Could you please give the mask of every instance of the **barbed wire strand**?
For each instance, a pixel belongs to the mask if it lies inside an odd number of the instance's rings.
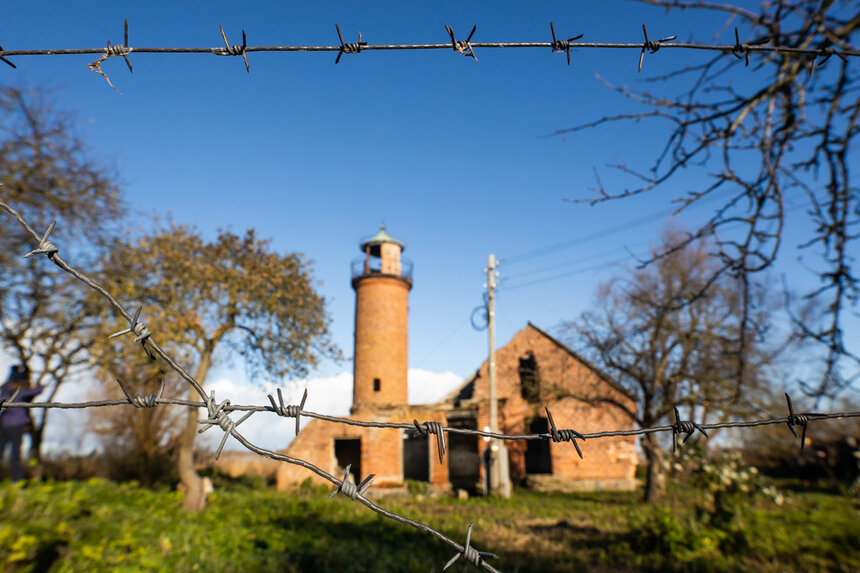
[[[55,409],[83,409],[87,408],[135,405],[132,399],[125,398],[64,403],[60,402],[19,402],[7,401],[2,403],[2,408]],[[330,415],[304,410],[297,410],[298,415],[330,422],[361,427],[399,429],[417,431],[414,423],[366,421]],[[447,433],[467,435],[507,440],[552,440],[552,432],[528,434],[509,434],[442,425],[441,430]],[[625,437],[664,432],[674,432],[678,426],[671,424],[625,430],[612,430],[592,432],[576,432],[585,439],[595,439],[613,437]],[[696,423],[696,429],[746,428],[789,423],[794,418],[790,416],[703,424]],[[806,416],[808,422],[860,417],[860,411],[847,411],[845,412],[808,412],[794,415]],[[277,412],[270,405],[224,405],[223,412]],[[155,405],[174,405],[201,408],[207,408],[207,403],[183,399],[159,398],[155,401]]]
[[[795,426],[801,426],[803,431],[799,447],[803,448],[809,423],[823,420],[860,417],[860,411],[822,413],[816,412],[796,413],[789,394],[785,394],[789,416],[706,424],[682,420],[676,408],[674,424],[626,430],[610,430],[588,433],[556,428],[548,406],[546,412],[552,427],[550,433],[520,434],[506,434],[466,428],[447,427],[438,422],[407,423],[367,421],[322,414],[302,409],[307,397],[306,390],[300,406],[286,406],[278,389],[279,404],[269,395],[271,406],[247,405],[232,405],[229,399],[216,404],[214,391],[207,396],[200,384],[165,353],[152,338],[152,334],[146,326],[139,322],[141,307],[132,315],[109,293],[86,275],[67,264],[59,255],[59,250],[49,239],[54,223],[40,237],[8,203],[0,201],[0,206],[14,217],[38,243],[38,247],[26,255],[44,254],[53,263],[104,297],[109,303],[129,324],[129,328],[112,336],[131,333],[149,356],[158,356],[195,389],[203,401],[163,398],[164,380],[157,394],[133,396],[123,381],[117,380],[126,398],[69,403],[53,402],[42,403],[14,402],[18,392],[0,402],[0,411],[9,408],[39,408],[76,409],[128,405],[138,408],[165,404],[207,409],[208,417],[200,422],[203,431],[215,425],[225,431],[216,453],[217,458],[230,435],[251,452],[274,460],[301,466],[335,485],[333,494],[342,493],[354,501],[358,501],[376,513],[424,532],[455,548],[459,553],[447,563],[446,568],[462,555],[466,561],[490,571],[498,571],[484,559],[496,556],[470,547],[471,523],[467,532],[466,542],[463,546],[430,526],[387,510],[365,497],[373,475],[369,476],[359,484],[349,483],[349,471],[340,479],[310,462],[254,445],[235,428],[256,412],[272,412],[285,417],[295,417],[298,422],[300,416],[337,423],[364,427],[404,429],[425,434],[436,433],[440,462],[446,450],[445,433],[455,433],[508,440],[545,440],[572,442],[578,454],[583,457],[576,438],[584,440],[665,432],[673,432],[673,449],[678,435],[684,434],[684,443],[696,429],[707,437],[705,430],[724,428],[745,428],[785,423],[796,439]],[[228,417],[234,411],[246,412],[237,422]]]
[[[704,51],[718,51],[744,60],[748,67],[750,54],[783,55],[812,58],[811,69],[815,69],[834,55],[843,60],[860,56],[860,49],[846,48],[837,50],[824,35],[821,39],[821,46],[816,48],[774,45],[767,39],[760,39],[750,43],[742,43],[735,28],[735,44],[688,42],[676,42],[677,35],[666,36],[658,40],[649,40],[646,25],[642,26],[644,42],[581,42],[582,34],[563,40],[557,40],[554,24],[550,22],[551,41],[539,42],[471,42],[477,28],[476,24],[466,40],[456,40],[453,29],[446,24],[445,28],[451,42],[414,44],[371,44],[364,41],[360,31],[358,42],[344,42],[339,25],[335,24],[340,45],[283,45],[249,46],[243,29],[243,44],[229,44],[223,29],[219,26],[224,46],[208,47],[137,47],[128,45],[128,22],[126,18],[123,44],[111,44],[109,40],[105,48],[4,49],[0,45],[0,60],[15,69],[16,66],[9,57],[29,56],[100,55],[97,60],[87,65],[91,70],[102,76],[114,87],[100,65],[109,58],[119,56],[124,58],[130,72],[134,71],[127,56],[133,52],[139,54],[206,54],[220,56],[242,56],[247,72],[251,70],[246,54],[261,52],[337,52],[336,65],[343,55],[371,51],[451,49],[478,62],[474,49],[521,49],[526,48],[549,49],[552,54],[566,53],[568,66],[571,60],[570,50],[596,49],[633,50],[639,51],[637,70],[641,72],[646,53],[654,54],[661,49]]]

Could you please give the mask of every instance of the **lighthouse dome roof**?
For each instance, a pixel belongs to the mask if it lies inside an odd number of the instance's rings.
[[[389,235],[386,231],[385,225],[384,223],[380,225],[380,229],[376,234],[371,237],[363,239],[360,244],[361,251],[365,251],[366,247],[388,243],[396,244],[403,250],[405,250],[405,246],[404,242],[396,239]]]

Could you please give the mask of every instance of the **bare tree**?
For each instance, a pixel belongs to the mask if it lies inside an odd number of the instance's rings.
[[[600,286],[595,310],[587,312],[570,325],[578,336],[576,347],[584,348],[584,354],[616,380],[636,402],[636,409],[598,393],[587,393],[576,397],[594,403],[609,403],[619,408],[639,427],[652,427],[668,421],[674,423],[673,408],[682,406],[687,420],[693,412],[699,420],[719,418],[730,411],[736,414],[746,404],[746,398],[764,385],[762,371],[772,357],[764,352],[760,341],[742,326],[745,320],[755,324],[755,332],[762,333],[767,320],[767,310],[763,305],[754,316],[745,315],[743,308],[743,283],[727,275],[712,278],[720,262],[710,256],[705,245],[675,249],[670,255],[658,257],[652,265]],[[665,485],[664,453],[654,433],[642,435],[641,443],[648,468],[645,495],[646,502],[662,498]],[[653,250],[655,255],[678,243],[683,233],[666,232],[662,245]],[[746,368],[739,368],[739,360],[747,360]]]
[[[144,317],[159,342],[203,385],[212,366],[232,353],[242,358],[252,376],[262,372],[276,378],[291,374],[303,375],[320,357],[338,355],[329,339],[325,300],[314,291],[310,265],[299,253],[280,254],[271,251],[267,241],[260,240],[252,229],[241,236],[223,231],[211,242],[189,227],[173,225],[132,241],[117,240],[104,266],[105,280],[118,297],[142,304]],[[193,446],[199,429],[197,409],[190,408],[184,417],[178,442],[178,473],[185,490],[184,508],[194,511],[204,508],[205,500],[202,483],[193,466]],[[118,322],[108,328],[124,328]]]
[[[44,93],[7,87],[0,89],[0,195],[15,202],[32,222],[44,230],[54,217],[61,223],[55,236],[61,238],[65,250],[72,250],[77,258],[95,258],[100,243],[110,232],[111,225],[104,222],[121,217],[122,207],[115,173],[92,158],[93,154],[76,134],[74,118],[56,109]],[[0,337],[0,344],[11,357],[25,366],[31,381],[46,386],[48,400],[52,399],[62,384],[87,366],[92,314],[88,309],[86,291],[63,273],[58,273],[34,258],[22,258],[32,247],[31,238],[25,235],[19,225],[0,225]],[[31,454],[41,458],[41,445],[49,410],[34,413]]]
[[[843,50],[855,50],[860,20],[856,2],[831,0],[769,0],[757,11],[734,5],[700,0],[640,0],[667,10],[705,10],[725,14],[727,20],[720,33],[733,34],[734,54],[723,54],[647,80],[654,88],[641,90],[610,86],[646,111],[610,116],[557,133],[569,133],[614,122],[651,120],[667,124],[669,134],[649,170],[641,171],[625,162],[615,165],[636,180],[633,187],[616,192],[598,183],[597,197],[582,200],[593,204],[625,198],[675,186],[681,172],[701,169],[701,186],[683,194],[673,191],[679,211],[724,192],[709,222],[668,250],[705,237],[715,237],[714,250],[722,263],[711,271],[714,277],[728,272],[738,276],[744,285],[742,329],[750,328],[752,276],[771,267],[781,251],[788,206],[804,205],[813,229],[798,248],[815,254],[806,261],[820,279],[820,286],[803,294],[806,299],[821,301],[826,313],[812,322],[789,310],[800,334],[825,346],[824,373],[817,382],[800,382],[805,392],[818,398],[834,396],[853,383],[858,364],[857,352],[846,347],[844,336],[846,309],[857,302],[860,291],[850,249],[857,241],[856,225],[860,222],[860,193],[850,179],[850,169],[858,154],[851,148],[860,130],[860,82],[856,63],[839,54]],[[770,55],[751,54],[747,48],[757,43],[819,50],[817,58],[779,51]]]

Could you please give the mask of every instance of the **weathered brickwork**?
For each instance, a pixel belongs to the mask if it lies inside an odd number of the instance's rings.
[[[341,479],[343,470],[335,457],[335,441],[342,439],[361,439],[361,472],[359,480],[371,473],[375,473],[374,488],[401,487],[404,483],[403,472],[403,430],[395,428],[369,428],[311,420],[285,451],[286,455],[306,460]],[[426,421],[438,421],[447,424],[444,410],[439,406],[421,406],[379,407],[363,406],[350,418],[388,422],[401,422],[411,424],[413,420]],[[288,489],[310,477],[312,482],[326,484],[330,483],[299,466],[290,464],[282,464],[277,473],[277,485],[279,489]],[[446,489],[448,481],[447,457],[440,465],[434,436],[430,436],[428,442],[429,482],[439,489]]]
[[[535,418],[546,418],[543,406],[548,406],[558,429],[573,429],[582,433],[596,432],[608,429],[634,429],[632,421],[615,406],[590,404],[586,400],[599,396],[617,401],[635,410],[635,402],[567,348],[534,326],[530,324],[515,335],[511,341],[496,353],[497,386],[500,431],[510,434],[530,433],[527,422]],[[633,437],[617,437],[579,442],[584,457],[581,461],[570,442],[550,443],[552,475],[577,480],[606,481],[605,489],[629,489],[635,487],[634,475],[638,458]],[[485,360],[472,381],[474,385],[472,399],[478,410],[478,426],[483,427],[489,425],[487,364]],[[539,382],[539,400],[529,401],[522,397],[520,371],[521,359],[533,356],[537,367]],[[512,480],[522,482],[527,477],[525,455],[527,445],[525,441],[507,441]],[[479,444],[482,452],[486,445],[483,441]]]
[[[367,276],[355,282],[356,300],[354,368],[354,404],[405,404],[407,400],[407,357],[408,303],[409,283],[397,277]]]

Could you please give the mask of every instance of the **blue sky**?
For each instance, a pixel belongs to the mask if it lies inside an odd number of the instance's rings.
[[[132,54],[133,75],[117,57],[102,65],[121,95],[85,66],[96,56],[17,57],[18,71],[0,65],[0,81],[27,86],[51,86],[60,105],[76,113],[81,133],[97,155],[119,168],[127,201],[136,211],[170,213],[176,222],[192,224],[211,237],[220,227],[240,231],[253,226],[279,250],[300,251],[313,260],[319,291],[328,299],[334,340],[351,356],[354,296],[349,283],[349,262],[359,254],[358,239],[373,234],[384,220],[390,233],[408,243],[405,255],[416,264],[410,301],[409,366],[466,376],[486,357],[486,333],[473,331],[467,320],[482,299],[483,271],[490,252],[501,258],[497,338],[501,345],[529,321],[548,329],[589,309],[597,285],[635,262],[629,253],[643,253],[656,238],[671,204],[668,190],[635,200],[593,207],[566,201],[590,196],[596,166],[606,186],[623,181],[605,165],[620,159],[645,168],[664,134],[659,124],[612,126],[563,138],[545,136],[559,129],[635,108],[596,78],[629,85],[707,56],[665,50],[646,57],[643,73],[636,74],[638,51],[579,50],[568,67],[563,55],[544,50],[476,49],[479,63],[448,50],[347,54],[334,66],[335,53],[251,53],[249,75],[239,57]],[[680,40],[734,41],[720,14],[687,12],[676,14],[630,2],[325,2],[303,3],[273,2],[10,2],[0,22],[0,43],[5,49],[98,47],[121,42],[123,18],[128,18],[132,46],[215,47],[222,43],[218,26],[223,26],[231,43],[240,42],[243,28],[251,45],[330,45],[338,43],[334,25],[337,21],[347,41],[356,41],[359,29],[370,43],[434,43],[447,41],[446,23],[462,38],[477,24],[474,41],[550,41],[550,20],[562,38],[584,33],[583,41],[640,42],[644,23],[653,38],[676,33]],[[714,203],[690,209],[681,222],[691,227],[707,217]],[[349,363],[323,364],[314,376],[330,376],[352,369]],[[702,182],[703,174],[692,171],[677,181],[673,192]],[[788,244],[803,231],[802,214],[789,221]],[[504,261],[522,253],[533,253],[508,265]]]

